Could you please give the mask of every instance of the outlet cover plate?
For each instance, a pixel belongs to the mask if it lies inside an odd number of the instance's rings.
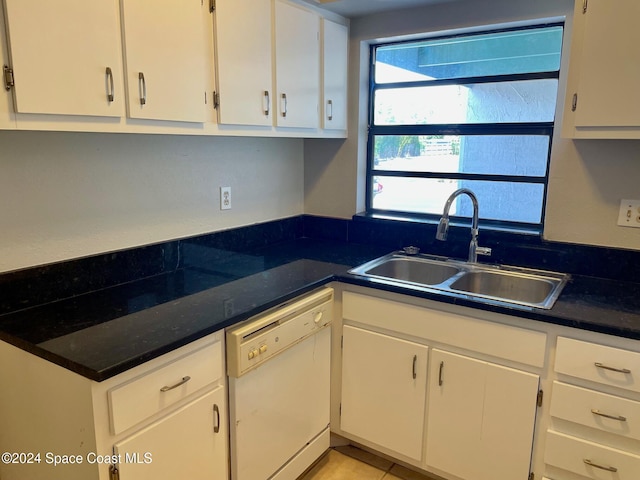
[[[231,187],[220,187],[220,209],[222,210],[226,210],[231,209]]]
[[[621,201],[618,220],[617,223],[620,226],[640,228],[640,200],[623,199]]]

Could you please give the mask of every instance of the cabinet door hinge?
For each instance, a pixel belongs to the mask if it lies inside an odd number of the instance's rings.
[[[15,85],[14,74],[13,69],[4,64],[3,69],[3,73],[5,88],[8,92]]]
[[[583,0],[583,6],[582,13],[585,14],[586,14],[588,7],[588,0]]]
[[[210,0],[209,3],[209,9],[210,13],[213,13],[215,11],[216,5],[216,0]]]
[[[537,400],[536,402],[538,407],[542,407],[543,401],[543,390],[539,390],[537,394]]]
[[[214,91],[213,94],[213,105],[214,109],[218,109],[220,105],[220,94]]]
[[[118,480],[120,479],[118,466],[114,464],[109,466],[109,480]]]
[[[572,112],[575,112],[577,107],[578,96],[577,93],[574,93],[572,100],[572,106],[571,108]]]

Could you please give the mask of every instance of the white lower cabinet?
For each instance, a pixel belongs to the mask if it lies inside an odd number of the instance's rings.
[[[343,330],[342,396],[341,419],[341,429],[400,454],[417,460],[421,460],[425,408],[428,347],[394,337],[346,325]]]
[[[0,412],[11,412],[11,415],[0,415],[0,451],[41,453],[41,462],[29,464],[0,464],[0,479],[5,480],[142,480],[207,479],[228,480],[228,425],[226,379],[224,363],[224,337],[220,331],[101,382],[93,381],[4,342],[0,342],[0,364],[15,367],[0,369],[0,385],[12,385],[11,394],[0,392]]]
[[[475,480],[526,479],[529,473],[535,421],[537,407],[536,402],[539,383],[539,376],[533,374],[433,348],[431,353],[429,408],[426,448],[426,465],[462,478]]]
[[[598,443],[557,432],[547,433],[545,461],[550,465],[562,469],[560,476],[554,475],[553,479],[574,479],[576,474],[582,478],[598,480],[603,479],[630,480],[638,480],[640,473],[640,456],[618,449],[609,447]]]
[[[223,387],[218,387],[147,427],[114,445],[114,453],[119,456],[119,475],[121,480],[147,480],[187,478],[191,480],[220,479],[228,478],[225,442],[227,435],[225,418],[226,404],[226,395]]]
[[[404,303],[351,292],[343,292],[343,324],[341,358],[340,428],[338,434],[431,473],[456,480],[526,480],[530,474],[540,383],[540,374],[546,347],[546,334],[540,332]],[[480,352],[484,350],[491,351],[491,357]],[[504,365],[488,359],[504,360]]]
[[[554,368],[557,378],[553,385],[550,410],[551,424],[547,432],[544,457],[549,477],[558,480],[591,479],[595,480],[608,479],[627,480],[640,478],[640,384],[638,380],[640,372],[640,352],[561,336],[557,340]]]

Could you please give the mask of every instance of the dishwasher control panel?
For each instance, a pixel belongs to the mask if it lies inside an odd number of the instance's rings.
[[[287,348],[298,343],[331,323],[333,315],[333,290],[328,287],[297,300],[274,308],[264,314],[251,318],[237,327],[233,327],[227,331],[227,367],[229,376],[238,377],[258,366],[263,362]]]

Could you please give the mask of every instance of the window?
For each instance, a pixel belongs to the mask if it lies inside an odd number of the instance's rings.
[[[458,188],[470,188],[479,198],[481,222],[509,228],[524,228],[541,230],[547,185],[548,167],[556,104],[563,28],[561,24],[547,25],[374,45],[371,50],[367,207],[370,213],[392,213],[436,218],[440,216],[447,197]],[[471,217],[471,202],[463,195],[455,201],[451,210],[452,217]]]

